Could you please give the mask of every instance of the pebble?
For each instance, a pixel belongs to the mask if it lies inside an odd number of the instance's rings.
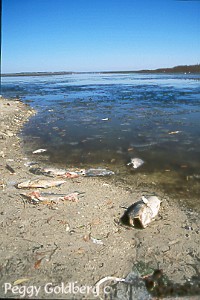
[[[185,225],[187,226],[183,227],[187,230],[192,230],[194,229],[190,226]]]
[[[0,151],[0,155],[3,159],[5,157],[5,153],[2,151]]]
[[[6,135],[9,137],[15,136],[14,135],[14,133],[10,131],[6,131]]]

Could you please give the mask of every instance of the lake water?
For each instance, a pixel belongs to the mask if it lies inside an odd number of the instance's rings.
[[[136,176],[140,175],[151,184],[159,184],[168,193],[174,193],[179,199],[183,198],[192,207],[199,209],[200,147],[200,75],[184,74],[180,75],[168,74],[135,74],[131,73],[123,74],[79,74],[52,76],[14,77],[2,77],[2,94],[6,97],[20,97],[24,103],[29,103],[38,113],[24,126],[23,133],[25,151],[29,154],[34,150],[40,148],[48,148],[47,154],[37,156],[41,161],[66,167],[72,166],[79,167],[107,167],[116,172],[117,180],[121,179],[127,184],[131,186],[135,181]],[[134,156],[145,160],[144,166],[134,170],[126,165]]]

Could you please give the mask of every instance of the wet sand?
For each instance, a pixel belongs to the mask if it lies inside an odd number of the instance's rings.
[[[162,202],[158,217],[147,228],[142,230],[121,226],[118,222],[124,211],[123,207],[127,207],[141,198],[146,187],[144,177],[138,176],[137,180],[137,187],[129,187],[122,183],[118,184],[110,178],[92,178],[80,177],[72,179],[67,179],[67,183],[59,187],[50,188],[44,191],[56,193],[67,194],[77,191],[83,193],[78,202],[61,201],[56,204],[30,204],[19,194],[23,192],[14,186],[18,183],[30,179],[46,179],[47,177],[30,173],[27,164],[33,158],[27,158],[23,151],[22,142],[19,137],[19,132],[23,125],[34,113],[28,106],[19,101],[0,99],[0,167],[1,171],[0,188],[0,222],[1,228],[0,289],[0,298],[19,298],[19,294],[14,294],[10,290],[5,295],[5,283],[16,284],[16,280],[23,279],[19,285],[41,287],[38,297],[33,294],[33,298],[52,298],[79,299],[71,294],[47,292],[44,287],[48,282],[55,286],[76,282],[78,286],[93,286],[97,281],[106,276],[125,278],[138,263],[144,266],[145,271],[158,269],[162,269],[165,275],[175,283],[185,284],[186,280],[199,275],[198,271],[200,266],[199,241],[199,215],[194,211],[179,207],[172,197],[157,187],[155,192]],[[92,294],[84,295],[85,299],[101,299]],[[190,295],[183,299],[193,299]],[[148,188],[148,193],[152,193],[152,189]],[[102,243],[94,243],[98,239]],[[49,166],[47,157],[46,165]]]

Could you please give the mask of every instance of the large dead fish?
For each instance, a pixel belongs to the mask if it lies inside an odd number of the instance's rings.
[[[149,223],[152,222],[158,213],[160,206],[161,201],[155,196],[151,196],[147,198],[146,199],[143,195],[142,199],[128,207],[124,214],[121,218],[121,222],[128,225],[135,227],[139,227],[146,228]]]
[[[28,170],[32,173],[39,175],[44,175],[52,177],[58,176],[64,178],[75,178],[81,176],[91,177],[102,176],[109,176],[114,174],[114,172],[106,169],[100,168],[80,169],[70,170],[64,169],[60,169],[48,167],[44,167],[46,168],[31,168]]]
[[[17,184],[17,188],[21,189],[22,188],[47,188],[51,187],[60,186],[62,184],[66,183],[66,181],[64,180],[47,180],[37,179],[32,181],[30,180]]]
[[[31,191],[33,192],[25,193],[21,193],[21,195],[28,199],[28,200],[34,204],[40,203],[41,202],[46,203],[53,202],[57,202],[61,200],[66,200],[76,202],[78,202],[78,195],[81,193],[77,192],[72,193],[65,195],[67,194],[63,194],[45,193],[37,191]]]

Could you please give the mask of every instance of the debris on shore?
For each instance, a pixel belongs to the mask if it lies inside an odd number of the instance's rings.
[[[200,294],[200,288],[199,281],[197,278],[193,278],[193,281],[187,281],[184,283],[180,284],[172,282],[164,273],[162,269],[155,269],[150,273],[146,275],[141,275],[135,267],[134,270],[128,274],[125,278],[120,278],[109,276],[103,278],[97,282],[95,286],[101,295],[101,291],[105,291],[105,288],[103,289],[105,282],[107,282],[106,286],[109,291],[107,294],[107,299],[123,300],[134,299],[144,300],[163,299],[184,299],[199,299],[194,297]]]

